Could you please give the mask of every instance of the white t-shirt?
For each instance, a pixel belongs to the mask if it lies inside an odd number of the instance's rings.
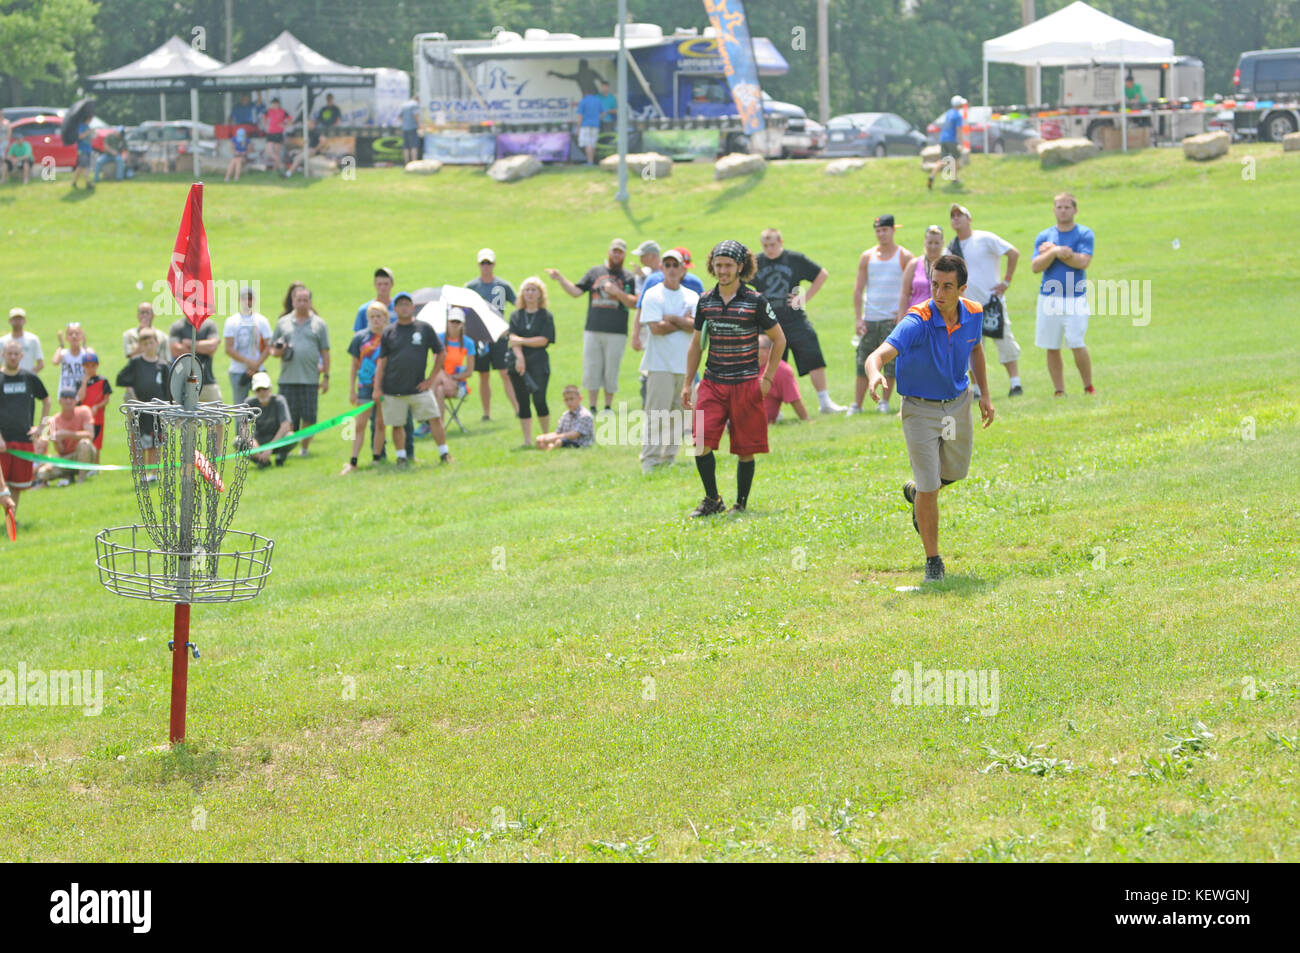
[[[648,372],[667,372],[677,374],[685,374],[692,333],[682,330],[677,330],[665,335],[650,333],[646,344],[645,357],[642,363],[642,369]],[[648,325],[663,320],[664,314],[695,314],[700,295],[693,290],[683,287],[671,290],[661,283],[646,292],[641,305],[641,322],[649,332]]]
[[[982,305],[987,304],[993,293],[993,287],[1001,281],[1000,259],[1014,246],[992,232],[973,229],[970,238],[960,240],[962,254],[968,270],[967,288],[964,296]]]
[[[43,360],[43,352],[39,339],[34,333],[24,330],[22,341],[24,355],[20,363],[20,369],[34,373],[36,369],[36,363]],[[4,337],[5,341],[12,339],[12,331]]]
[[[272,332],[268,318],[255,312],[249,315],[237,314],[228,318],[225,324],[223,338],[234,338],[233,349],[255,366],[261,353],[261,339],[271,340]],[[229,371],[234,374],[242,374],[248,370],[244,362],[232,359]]]

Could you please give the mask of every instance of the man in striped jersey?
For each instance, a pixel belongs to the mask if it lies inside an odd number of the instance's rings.
[[[728,430],[730,452],[738,457],[737,496],[731,512],[745,512],[754,474],[754,454],[768,452],[766,415],[763,401],[773,382],[786,341],[774,311],[764,296],[744,283],[754,278],[757,266],[754,255],[739,241],[727,240],[716,245],[709,257],[708,272],[717,279],[717,285],[699,299],[695,316],[695,329],[689,347],[681,405],[687,410],[695,409],[693,425],[697,468],[705,490],[704,501],[689,515],[699,517],[723,512],[726,507],[717,489],[714,451],[718,448],[724,427]],[[691,388],[700,363],[704,335],[709,343],[706,368],[693,406]],[[760,368],[758,339],[761,332],[771,338],[773,359]]]

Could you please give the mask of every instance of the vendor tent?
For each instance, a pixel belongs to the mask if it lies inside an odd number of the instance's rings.
[[[1165,62],[1174,59],[1174,44],[1172,40],[1139,29],[1099,11],[1079,0],[1065,8],[1012,32],[983,43],[984,106],[988,105],[988,64],[992,62],[1034,67],[1084,65],[1096,62],[1118,62],[1121,67],[1136,62]],[[1125,111],[1121,101],[1120,110],[1124,148],[1127,144]]]
[[[110,71],[89,76],[86,87],[88,92],[111,92],[130,93],[159,92],[160,118],[166,121],[165,94],[169,92],[181,92],[193,89],[198,76],[221,67],[221,62],[201,52],[174,35],[153,51],[126,65]],[[197,99],[191,96],[192,118],[197,124]]]
[[[273,88],[301,87],[303,94],[302,122],[305,149],[307,145],[307,121],[310,114],[310,90],[328,87],[374,87],[375,76],[358,67],[347,66],[331,60],[307,46],[286,30],[265,46],[244,58],[203,75],[197,83],[201,89],[223,92]],[[310,162],[303,161],[304,175],[310,177]]]

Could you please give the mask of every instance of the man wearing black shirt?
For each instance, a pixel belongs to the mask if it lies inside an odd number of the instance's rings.
[[[210,317],[205,319],[197,331],[194,350],[197,361],[201,369],[202,385],[199,399],[204,402],[221,400],[222,396],[213,372],[213,357],[221,343],[221,334],[216,322]],[[190,353],[193,327],[187,319],[183,317],[171,325],[169,333],[171,356],[173,360],[181,355]]]
[[[591,411],[595,414],[597,395],[602,386],[605,392],[605,410],[611,410],[613,395],[617,390],[620,364],[627,342],[629,309],[636,307],[635,276],[623,268],[627,248],[624,239],[613,239],[605,263],[591,268],[576,285],[554,268],[547,268],[546,273],[561,284],[565,291],[575,298],[590,293],[584,336],[583,369],[584,386],[587,390]]]
[[[821,413],[843,413],[845,409],[834,402],[829,396],[826,379],[825,363],[816,332],[809,321],[805,307],[828,279],[828,271],[800,253],[784,249],[781,233],[776,228],[767,228],[761,234],[763,254],[757,257],[757,271],[753,286],[768,299],[786,336],[788,348],[783,360],[793,353],[797,371],[800,376],[808,375],[817,393]],[[806,291],[800,287],[804,281],[811,282]]]
[[[167,388],[168,365],[160,356],[161,332],[150,327],[140,330],[138,340],[142,353],[132,357],[116,378],[116,385],[127,389],[127,399],[147,402],[156,399],[170,400]],[[141,413],[138,420],[139,448],[133,448],[133,454],[138,450],[143,450],[146,464],[158,463],[159,451],[156,444],[156,415]],[[145,480],[150,482],[151,473]]]
[[[451,459],[441,418],[441,413],[433,388],[442,372],[441,365],[436,358],[443,348],[432,325],[414,318],[414,306],[410,293],[403,292],[393,297],[398,320],[385,328],[382,334],[372,393],[373,399],[382,406],[385,421],[404,421],[409,410],[417,422],[428,422],[431,432],[437,441],[441,462],[448,463]],[[392,428],[397,464],[404,467],[407,462],[404,427],[399,425]],[[425,376],[430,357],[434,358],[432,374]]]
[[[342,114],[340,108],[334,103],[334,94],[330,93],[326,95],[326,104],[319,112],[318,117],[320,124],[327,129],[336,125],[340,122]]]
[[[36,400],[42,400],[42,426],[48,418],[50,411],[50,398],[40,379],[34,374],[19,368],[24,356],[23,344],[10,337],[5,340],[2,353],[3,366],[0,370],[0,488],[7,487],[12,496],[4,495],[0,503],[7,509],[15,509],[18,495],[32,483],[34,468],[32,461],[15,457],[6,451],[17,450],[34,453],[33,439],[40,429],[33,422]]]
[[[741,282],[752,279],[757,269],[753,254],[739,241],[727,240],[716,245],[709,256],[708,271],[719,280],[715,288],[701,297],[696,308],[695,329],[689,347],[681,405],[687,410],[692,410],[692,383],[701,361],[702,332],[707,333],[709,350],[704,377],[699,386],[694,428],[696,462],[706,496],[690,516],[699,517],[723,512],[726,507],[717,490],[714,451],[718,448],[724,426],[729,432],[730,453],[738,456],[737,497],[731,512],[745,512],[754,473],[754,453],[768,453],[765,397],[773,382],[786,341],[774,311],[764,296]],[[772,341],[771,357],[764,368],[759,367],[758,334],[766,334]]]

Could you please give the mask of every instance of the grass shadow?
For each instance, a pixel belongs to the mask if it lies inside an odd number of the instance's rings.
[[[74,188],[67,191],[59,200],[68,203],[85,201],[93,195],[93,191],[89,189]]]
[[[711,214],[722,210],[728,205],[746,195],[762,183],[766,174],[766,166],[763,166],[756,172],[749,175],[714,198],[707,209]]]
[[[652,220],[653,215],[648,215],[638,218],[633,212],[631,206],[631,199],[618,203],[629,223],[636,230],[641,230],[648,222]]]

